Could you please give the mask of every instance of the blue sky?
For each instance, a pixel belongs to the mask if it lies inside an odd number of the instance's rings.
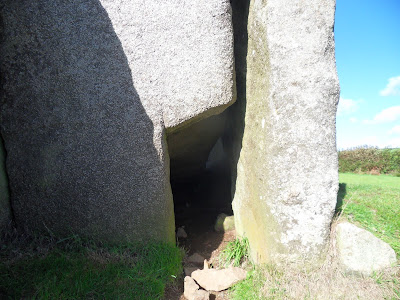
[[[381,148],[386,147],[400,147],[400,0],[336,0],[335,28],[336,60],[341,89],[341,98],[339,103],[337,119],[337,149],[343,149],[363,145],[377,146]]]

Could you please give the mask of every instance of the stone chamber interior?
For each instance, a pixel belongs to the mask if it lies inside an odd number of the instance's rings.
[[[184,239],[179,239],[179,244],[184,246],[190,252],[203,252],[203,256],[208,251],[203,248],[208,243],[210,247],[210,251],[217,247],[223,237],[215,233],[213,228],[217,217],[221,212],[232,216],[231,177],[230,162],[223,141],[223,136],[226,130],[227,112],[207,118],[181,130],[168,135],[167,138],[170,156],[171,184],[174,206],[176,228],[183,227],[188,236]]]

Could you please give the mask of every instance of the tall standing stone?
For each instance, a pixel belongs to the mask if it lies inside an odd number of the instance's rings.
[[[242,145],[237,166],[237,176],[233,206],[237,231],[248,238],[253,258],[260,262],[280,262],[290,260],[308,259],[313,264],[317,264],[328,246],[330,223],[333,215],[338,187],[338,171],[335,138],[335,124],[336,108],[339,96],[339,87],[335,64],[333,27],[334,23],[335,1],[308,1],[255,0],[250,3],[247,31],[248,36],[247,69],[245,76],[245,114]],[[242,100],[238,90],[238,102]]]
[[[1,131],[7,150],[7,168],[16,224],[34,230],[50,231],[58,235],[77,233],[108,241],[160,240],[174,242],[174,224],[173,205],[169,179],[169,162],[166,144],[166,130],[171,132],[224,110],[234,99],[233,50],[230,1],[183,1],[179,0],[157,1],[124,0],[26,1],[5,0],[0,13],[3,20],[4,28],[0,51],[3,58],[0,65],[3,89],[1,97]]]

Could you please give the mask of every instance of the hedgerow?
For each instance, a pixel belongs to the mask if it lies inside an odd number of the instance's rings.
[[[360,147],[344,150],[338,152],[339,160],[339,172],[344,173],[360,173],[383,174],[391,174],[400,176],[400,148],[390,149],[380,149],[373,147],[364,146]]]

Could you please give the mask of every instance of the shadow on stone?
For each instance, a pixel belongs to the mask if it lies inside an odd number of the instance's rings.
[[[347,192],[346,189],[346,183],[339,183],[339,188],[338,192],[337,201],[335,209],[335,216],[339,216],[342,213],[343,201],[345,197]]]
[[[154,239],[173,241],[172,204],[165,200],[171,197],[164,162],[159,155],[161,151],[153,146],[156,133],[162,139],[163,129],[158,119],[149,117],[136,90],[127,57],[106,10],[98,0],[65,2],[61,1],[14,1],[8,0],[0,12],[4,22],[3,42],[0,49],[3,60],[1,67],[1,82],[3,89],[1,97],[1,131],[7,152],[7,167],[16,225],[30,230],[49,231],[57,235],[67,235],[75,233],[110,241]]]
[[[229,120],[226,131],[223,137],[224,145],[231,161],[231,179],[232,181],[231,192],[232,198],[235,193],[237,173],[237,165],[242,145],[242,137],[243,139],[246,105],[246,85],[247,67],[248,37],[247,27],[250,1],[248,0],[231,0],[232,10],[232,15],[234,34],[234,44],[235,66],[236,76],[237,102],[228,108]]]

